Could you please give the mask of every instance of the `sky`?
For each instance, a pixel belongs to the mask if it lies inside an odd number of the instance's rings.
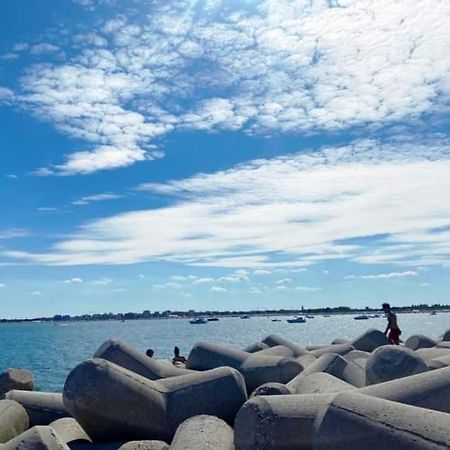
[[[1,0],[0,13],[0,318],[152,310],[238,310],[338,306],[377,306],[385,300],[395,305],[450,302],[450,3],[446,0],[240,0],[141,1],[133,0]]]

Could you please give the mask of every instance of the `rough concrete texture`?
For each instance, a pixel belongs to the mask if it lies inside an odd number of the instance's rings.
[[[345,343],[341,344],[336,344],[328,346],[323,347],[315,350],[310,351],[314,356],[319,357],[324,354],[329,353],[333,353],[337,354],[344,355],[356,349],[350,344],[348,343]]]
[[[356,350],[360,350],[370,352],[381,346],[389,344],[387,337],[380,331],[376,329],[369,329],[358,337],[354,339],[351,343]]]
[[[262,385],[255,389],[252,393],[250,397],[258,396],[263,395],[287,395],[292,394],[291,390],[284,384],[274,382],[270,382]]]
[[[439,341],[441,342],[437,342],[436,347],[439,348],[445,348],[450,349],[450,341]]]
[[[2,450],[70,450],[70,448],[65,444],[51,427],[47,426],[36,426],[26,431],[15,438],[11,440],[2,447]]]
[[[12,400],[0,400],[0,443],[4,443],[14,438],[29,428],[29,418],[24,408],[18,403]]]
[[[366,367],[367,361],[366,357],[361,359],[355,359],[349,362],[348,363],[343,372],[341,378],[348,383],[358,388],[366,386]]]
[[[343,372],[348,363],[342,356],[336,354],[332,354],[328,353],[320,357],[306,368],[297,376],[287,383],[287,387],[293,392],[295,392],[297,388],[297,384],[306,376],[313,373],[320,372],[325,372],[335,376],[341,378]]]
[[[25,408],[30,419],[30,426],[41,425],[48,425],[52,422],[61,418],[71,416],[63,404],[62,394],[57,393],[35,392],[22,391],[18,390],[14,390],[6,393],[6,398],[17,401],[19,403]]]
[[[359,393],[410,405],[450,413],[450,367],[444,368],[426,372],[362,388],[357,391]]]
[[[413,335],[408,338],[405,343],[405,346],[411,349],[412,350],[416,350],[422,348],[429,348],[434,347],[438,344],[437,343],[436,341],[424,335]]]
[[[118,450],[169,450],[170,448],[167,443],[163,441],[151,440],[145,441],[131,441],[124,444]]]
[[[270,347],[269,348],[256,352],[252,353],[255,355],[262,356],[260,355],[269,356],[276,356],[291,357],[295,357],[294,353],[290,348],[283,345],[276,345],[278,346]]]
[[[257,342],[252,344],[251,344],[243,349],[242,351],[248,352],[249,353],[253,353],[269,348],[269,346],[268,345],[261,342]]]
[[[317,360],[317,359],[318,358],[311,354],[307,354],[296,358],[296,360],[300,363],[303,368],[304,369],[309,366]]]
[[[408,348],[392,345],[388,345],[379,348],[374,351],[367,361],[366,368],[366,384],[374,384],[399,378],[423,372],[428,370],[425,361],[412,350]]]
[[[251,354],[238,350],[234,350],[218,344],[202,341],[195,345],[189,355],[187,365],[189,369],[204,370],[226,366],[232,367],[240,371],[244,377],[248,391],[251,392],[259,386],[267,382],[275,382],[286,383],[303,370],[302,365],[294,358],[278,356],[259,355],[260,352]]]
[[[193,372],[188,370],[176,367],[172,364],[168,365],[159,361],[155,358],[151,358],[135,349],[122,341],[118,340],[108,340],[100,346],[98,350],[94,353],[94,358],[100,358],[105,359],[145,377],[151,380],[156,380],[176,376],[184,375]]]
[[[216,417],[205,415],[199,415],[191,418],[185,421],[178,427],[170,447],[171,450],[234,450],[234,433],[232,428],[222,420]]]
[[[421,408],[414,407],[376,398],[362,396],[349,391],[338,394],[331,402],[330,405],[319,414],[315,423],[312,444],[313,450],[346,450],[355,448],[367,450],[394,449],[399,450],[433,450],[450,448],[450,415]]]
[[[269,396],[258,396],[247,401],[237,414],[234,428],[235,434],[235,450],[310,450],[315,420],[321,410],[327,407],[336,394],[322,394],[316,395]]]
[[[19,369],[9,368],[0,374],[0,398],[4,398],[4,396],[8,391],[16,389],[30,391],[32,391],[34,387],[34,381],[32,372],[24,369]]]
[[[296,389],[294,394],[313,394],[334,393],[356,389],[354,386],[328,373],[322,372],[318,372],[302,377],[296,385]]]
[[[429,361],[436,358],[450,355],[450,349],[446,348],[434,347],[433,348],[429,348],[419,349],[415,351],[415,353],[426,361]]]
[[[83,441],[92,442],[90,438],[75,419],[67,417],[56,420],[49,425],[57,433],[61,440],[67,444],[71,443],[75,441]]]
[[[450,353],[449,355],[438,357],[427,361],[427,365],[429,369],[435,369],[442,368],[450,366]]]
[[[64,402],[67,408],[94,441],[124,441],[144,439],[155,439],[170,441],[179,424],[193,416],[203,414],[211,414],[232,423],[237,412],[246,399],[246,392],[243,378],[239,372],[229,367],[224,367],[200,373],[196,373],[154,381],[148,379],[108,361],[100,359],[91,359],[75,367],[69,375],[64,386]]]
[[[275,334],[271,334],[264,338],[262,342],[266,344],[271,347],[278,345],[283,345],[289,347],[294,352],[294,356],[299,357],[297,356],[302,356],[308,353],[305,349],[298,345],[282,337]]]
[[[346,354],[345,354],[344,358],[348,361],[352,361],[356,359],[361,359],[365,358],[366,359],[370,357],[371,353],[359,350],[352,350],[352,351]]]

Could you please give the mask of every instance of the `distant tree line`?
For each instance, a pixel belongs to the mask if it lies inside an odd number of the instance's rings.
[[[131,320],[154,319],[187,318],[205,316],[229,317],[247,315],[257,316],[278,315],[321,314],[348,314],[358,312],[380,312],[380,308],[372,308],[368,306],[361,308],[353,308],[346,306],[339,306],[337,307],[303,308],[299,309],[279,309],[218,311],[214,310],[200,311],[191,310],[187,311],[175,311],[167,310],[162,312],[158,311],[153,312],[146,310],[140,313],[135,312],[117,313],[99,313],[78,315],[74,316],[57,314],[52,317],[38,317],[30,319],[0,319],[0,323],[13,322],[57,322],[80,321],[102,321],[115,320],[124,321]],[[394,309],[399,312],[410,312],[437,311],[450,310],[450,305],[437,303],[433,304],[420,303],[407,306],[395,306]]]

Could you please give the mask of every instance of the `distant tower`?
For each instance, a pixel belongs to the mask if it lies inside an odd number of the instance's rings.
[[[302,304],[301,310],[303,311],[304,310],[304,306]]]

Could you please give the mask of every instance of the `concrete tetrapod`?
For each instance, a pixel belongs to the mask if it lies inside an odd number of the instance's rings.
[[[413,335],[408,338],[405,343],[405,346],[411,349],[412,350],[416,350],[422,348],[429,348],[434,347],[438,344],[437,343],[436,341],[424,335]]]
[[[143,376],[151,380],[156,380],[176,376],[184,375],[193,372],[185,369],[178,368],[171,364],[163,363],[154,358],[150,358],[122,341],[118,340],[108,340],[101,345],[94,355],[94,358],[101,358],[107,360]]]
[[[366,382],[368,385],[391,380],[423,372],[428,370],[425,361],[412,350],[408,348],[394,345],[388,345],[380,347],[374,351],[367,361],[366,368]]]
[[[274,356],[291,357],[295,357],[294,352],[290,348],[283,345],[277,345],[277,346],[266,348],[268,349],[261,350],[257,352],[254,352],[253,355],[264,356]]]
[[[71,449],[65,444],[51,427],[47,426],[36,426],[31,428],[5,444],[2,448],[2,450],[69,450]]]
[[[25,408],[30,419],[30,426],[41,425],[47,425],[56,420],[70,415],[63,403],[62,394],[57,393],[35,392],[15,390],[6,393],[6,398],[17,401],[19,403]]]
[[[319,348],[320,349],[312,350],[311,352],[314,356],[319,357],[327,353],[332,353],[336,354],[345,355],[354,350],[356,349],[350,344],[348,343],[344,343],[342,344],[334,344],[332,345]]]
[[[401,450],[429,450],[448,449],[450,445],[450,415],[438,412],[371,397],[363,397],[353,392],[347,391],[336,395],[327,408],[320,412],[314,425],[314,432],[312,440],[312,449],[317,450],[346,450],[356,448],[367,450],[392,449]]]
[[[366,395],[372,396],[397,402],[444,412],[450,413],[450,367],[430,371],[369,386],[359,389],[355,392]]]
[[[301,378],[296,385],[296,389],[294,394],[312,394],[335,393],[350,390],[355,390],[356,388],[352,385],[328,373],[322,372],[315,372]]]
[[[381,346],[389,344],[387,337],[380,331],[376,329],[368,329],[368,330],[350,342],[356,350],[360,350],[370,352]]]
[[[57,420],[51,423],[50,426],[57,434],[62,441],[67,444],[77,441],[81,441],[92,442],[90,438],[75,419],[70,417],[66,417]]]
[[[427,365],[429,369],[436,369],[450,366],[450,353],[449,355],[438,357],[427,361]]]
[[[29,418],[24,408],[17,402],[10,400],[0,400],[0,443],[4,443],[17,436],[29,428]]]
[[[218,367],[227,366],[232,367],[240,371],[244,377],[248,391],[251,392],[259,386],[267,382],[275,382],[286,383],[303,370],[302,365],[295,359],[286,357],[259,355],[256,353],[250,354],[237,350],[230,349],[224,346],[204,341],[196,344],[191,351],[188,358],[187,367],[191,369],[200,370],[206,370]]]
[[[91,359],[75,367],[69,375],[65,383],[63,397],[67,408],[94,441],[124,441],[146,439],[170,441],[179,424],[193,416],[203,414],[211,414],[232,423],[237,412],[246,399],[246,392],[243,378],[239,372],[229,367],[222,367],[217,369],[154,381],[149,380],[137,374],[108,361],[100,359]]]
[[[305,349],[298,345],[280,336],[275,334],[271,334],[264,338],[262,342],[271,347],[277,346],[278,345],[282,345],[290,348],[294,352],[294,356],[299,357],[297,356],[302,356],[309,353]]]
[[[251,344],[243,349],[241,350],[250,353],[254,353],[259,351],[262,350],[269,348],[269,346],[268,345],[261,342],[258,342]]]
[[[131,441],[124,444],[118,450],[169,450],[170,448],[168,444],[163,441],[150,440],[148,441]]]
[[[266,395],[287,395],[292,394],[291,390],[284,384],[274,382],[270,382],[261,385],[252,392],[250,396],[251,398],[255,396]]]
[[[234,450],[234,433],[232,428],[222,420],[214,416],[200,415],[191,418],[185,421],[178,427],[170,447],[171,450],[226,450]]]
[[[0,374],[0,398],[2,398],[8,391],[16,389],[32,391],[34,387],[34,381],[33,374],[29,370],[21,369],[16,369],[10,368]]]
[[[310,450],[316,418],[321,410],[327,407],[336,394],[313,394],[309,395],[267,396],[257,396],[246,402],[237,414],[234,427],[235,435],[235,446],[237,450]]]

